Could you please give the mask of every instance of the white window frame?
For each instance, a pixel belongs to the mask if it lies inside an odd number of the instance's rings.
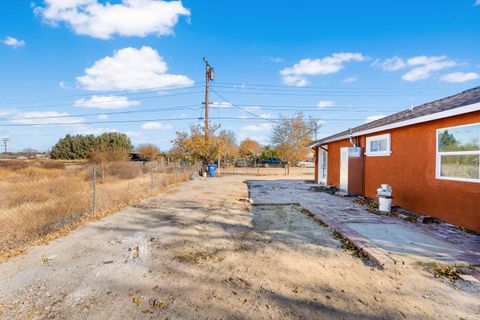
[[[479,179],[460,178],[454,177],[449,177],[441,176],[441,155],[480,155],[480,150],[474,151],[465,151],[443,152],[439,152],[438,148],[438,144],[439,132],[444,130],[457,128],[462,127],[480,125],[480,121],[476,123],[473,123],[462,125],[440,128],[436,129],[436,179],[443,180],[448,180],[468,182],[480,183],[480,163],[479,166]]]
[[[391,135],[392,134],[388,133],[386,134],[371,136],[366,138],[366,150],[365,155],[368,156],[389,156],[392,154],[391,147]],[[387,151],[371,151],[371,142],[374,141],[379,140],[383,140],[386,139],[387,141]]]

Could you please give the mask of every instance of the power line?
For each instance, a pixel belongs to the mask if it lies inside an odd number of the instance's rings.
[[[192,105],[176,106],[169,107],[163,108],[157,108],[138,110],[134,110],[111,112],[105,112],[82,114],[73,114],[65,115],[49,116],[27,117],[19,117],[15,118],[7,117],[0,117],[0,120],[13,120],[17,121],[26,120],[51,119],[63,118],[86,117],[92,116],[107,115],[130,114],[141,113],[158,112],[175,110],[184,109],[196,110],[203,107],[198,107],[198,104],[190,104]],[[198,108],[192,108],[196,106]]]
[[[120,111],[91,113],[73,114],[64,115],[46,116],[18,117],[0,117],[0,120],[27,120],[50,119],[64,118],[87,117],[105,115],[110,115],[133,114],[141,113],[160,112],[176,110],[196,110],[201,109],[202,111],[200,118],[203,118],[203,107],[199,107],[198,104],[192,104],[188,105],[160,107],[147,109],[133,110]],[[375,109],[356,109],[358,108],[336,106],[328,109],[320,109],[316,106],[293,106],[295,105],[287,106],[263,105],[260,104],[246,105],[241,104],[242,107],[260,107],[264,110],[277,110],[301,112],[317,112],[322,113],[329,112],[348,111],[348,113],[382,112],[396,112],[399,110]],[[220,109],[220,107],[210,104],[210,107]]]
[[[222,91],[222,93],[238,94],[243,95],[260,95],[283,96],[302,96],[319,97],[323,96],[342,97],[385,97],[400,96],[402,95],[388,94],[389,93],[381,94],[367,94],[369,93],[361,94],[337,93],[326,93],[322,92],[310,93],[294,93],[268,92],[262,91],[264,92],[257,92],[237,91],[233,91]],[[407,94],[410,95],[412,94]]]
[[[273,122],[271,119],[265,118],[258,115],[243,108],[236,105],[230,101],[213,89],[211,89],[215,94],[225,101],[229,103],[234,107],[244,112],[254,116],[261,119],[268,121]]]
[[[295,111],[307,111],[330,112],[346,111],[357,112],[369,112],[374,111],[393,112],[397,112],[399,109],[384,109],[381,107],[363,107],[359,108],[350,106],[334,106],[326,108],[321,108],[317,106],[313,105],[308,106],[304,105],[273,105],[251,104],[238,104],[244,107],[259,107],[263,110],[270,110],[285,109]],[[216,108],[223,108],[220,106],[216,106],[211,104],[211,107]]]
[[[219,83],[214,87],[230,89],[240,89],[242,93],[248,90],[279,91],[286,92],[297,91],[301,92],[314,91],[314,95],[323,94],[316,89],[325,90],[332,90],[337,94],[341,92],[348,93],[354,93],[358,90],[364,91],[369,90],[391,90],[387,88],[352,88],[330,87],[293,87],[277,85],[259,84],[248,84],[248,87],[242,87],[242,84],[238,83],[226,83]],[[180,87],[176,86],[172,87],[157,87],[140,90],[122,90],[116,91],[96,92],[66,96],[60,99],[47,99],[31,98],[36,102],[61,101],[65,101],[76,98],[80,98],[91,97],[95,95],[100,96],[106,96],[114,94],[118,94],[124,96],[130,96],[143,94],[151,92],[168,92],[173,91],[198,89],[203,85],[195,83],[194,85],[186,87]],[[391,91],[398,92],[405,92],[416,91],[423,92],[427,89],[421,88],[413,88],[411,89],[396,89]],[[8,106],[8,100],[0,100],[0,101],[4,106]],[[18,99],[13,102],[16,105],[21,105],[25,102],[18,102]],[[113,99],[104,101],[107,103],[120,100],[121,99]],[[440,90],[446,90],[439,88],[430,88],[437,92]],[[59,105],[49,105],[45,107],[60,106],[66,106],[63,104]],[[26,108],[37,108],[41,106],[30,106]],[[156,95],[150,97],[160,97],[162,96],[157,95]],[[140,96],[135,99],[142,99]],[[231,86],[221,85],[223,84],[227,84]],[[163,95],[167,97],[171,95]],[[267,94],[265,92],[261,94]]]
[[[184,117],[182,118],[160,118],[152,119],[124,120],[94,121],[72,122],[62,122],[40,123],[24,123],[0,124],[0,127],[33,127],[44,126],[67,125],[75,125],[98,124],[103,124],[126,123],[138,123],[156,121],[179,121],[194,120],[198,120],[198,118],[190,117]],[[259,120],[270,121],[272,122],[286,120],[283,118],[265,118],[257,116],[255,117],[245,118],[239,117],[224,117],[212,118],[218,120],[237,121],[241,122],[246,121]],[[318,121],[318,120],[331,121],[363,121],[366,119],[352,118],[351,119],[345,118],[313,118],[309,120]]]
[[[117,95],[128,96],[147,93],[156,92],[167,92],[181,90],[188,90],[202,87],[200,84],[193,84],[195,85],[181,87],[177,86],[163,87],[154,87],[146,89],[132,90],[107,91],[99,91],[81,94],[64,96],[60,99],[52,98],[43,99],[39,98],[31,98],[30,100],[43,102],[48,101],[61,101],[73,99],[77,98],[81,98],[90,97],[94,95],[100,96]],[[9,100],[0,100],[0,102],[9,102]],[[14,102],[18,102],[17,98]]]
[[[425,87],[427,88],[399,88],[377,87],[348,87],[322,86],[293,87],[284,85],[264,84],[225,82],[217,82],[219,87],[230,89],[256,90],[291,91],[301,91],[324,90],[329,91],[344,92],[369,91],[373,90],[378,91],[405,92],[415,92],[422,93],[426,91],[432,90],[436,92],[450,90],[443,88]],[[111,95],[115,94],[128,95],[128,96],[151,92],[173,91],[180,90],[186,90],[203,87],[198,81],[189,86],[160,86],[143,89],[129,90],[114,90],[99,92],[100,91],[95,92],[65,96],[61,99],[47,99],[35,98],[29,99],[37,102],[54,101],[62,101],[77,98],[87,97],[95,95]],[[4,104],[13,101],[5,100],[0,100]],[[14,103],[18,104],[18,98],[14,101]]]
[[[140,100],[169,97],[176,96],[183,96],[197,94],[202,93],[202,91],[195,91],[193,92],[186,92],[170,94],[158,95],[154,95],[139,97],[135,97],[135,99]],[[73,105],[71,104],[60,104],[54,105],[48,104],[50,105],[28,106],[22,106],[23,108],[28,109],[39,109],[57,107],[70,107]],[[125,101],[125,99],[120,98],[118,99],[106,99],[100,102],[96,102],[96,103],[108,105],[109,103],[121,101]]]
[[[283,85],[267,84],[242,83],[226,82],[216,82],[220,85],[228,85],[235,86],[235,88],[241,88],[254,87],[277,88],[285,88],[299,90],[311,90],[315,89],[326,90],[340,90],[344,91],[353,90],[373,90],[410,91],[422,91],[430,90],[437,91],[441,90],[446,91],[450,91],[444,88],[426,87],[405,88],[401,88],[393,87],[390,88],[386,87],[350,87],[328,86],[310,86],[300,87]]]

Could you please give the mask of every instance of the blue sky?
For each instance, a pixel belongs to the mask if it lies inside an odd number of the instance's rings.
[[[480,84],[480,7],[474,0],[434,1],[195,1],[126,0],[120,1],[78,0],[19,1],[2,1],[0,16],[0,137],[10,137],[10,150],[17,151],[30,147],[44,151],[67,133],[100,133],[106,131],[120,131],[130,135],[134,143],[153,143],[166,151],[177,130],[187,130],[189,125],[201,122],[204,78],[203,56],[208,57],[216,72],[211,99],[214,103],[210,112],[212,121],[234,131],[239,141],[249,136],[267,145],[273,119],[300,111],[317,119],[322,125],[318,132],[319,137],[361,124],[370,119],[472,88]],[[235,105],[225,103],[224,98]]]

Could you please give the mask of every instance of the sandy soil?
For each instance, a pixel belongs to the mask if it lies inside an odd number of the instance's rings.
[[[417,267],[406,266],[393,270],[380,270],[344,252],[329,230],[319,225],[293,206],[262,206],[250,208],[246,201],[247,189],[244,176],[226,176],[219,178],[193,181],[100,221],[85,226],[45,246],[33,248],[28,254],[13,259],[0,265],[0,318],[5,319],[432,319],[479,319],[479,288],[462,281],[452,282],[436,278]]]

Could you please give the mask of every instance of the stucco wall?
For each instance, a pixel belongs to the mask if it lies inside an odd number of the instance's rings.
[[[385,157],[365,157],[364,174],[364,192],[366,197],[375,199],[376,190],[383,182],[392,185],[394,197],[393,204],[421,213],[437,217],[448,222],[480,232],[480,183],[445,180],[435,179],[436,161],[436,129],[444,127],[480,122],[480,112],[468,114],[424,123],[391,130],[392,155]],[[328,144],[329,154],[328,183],[339,187],[340,148],[351,145],[347,139]],[[386,131],[363,136],[359,140],[361,146],[365,147],[365,137],[386,133]]]

